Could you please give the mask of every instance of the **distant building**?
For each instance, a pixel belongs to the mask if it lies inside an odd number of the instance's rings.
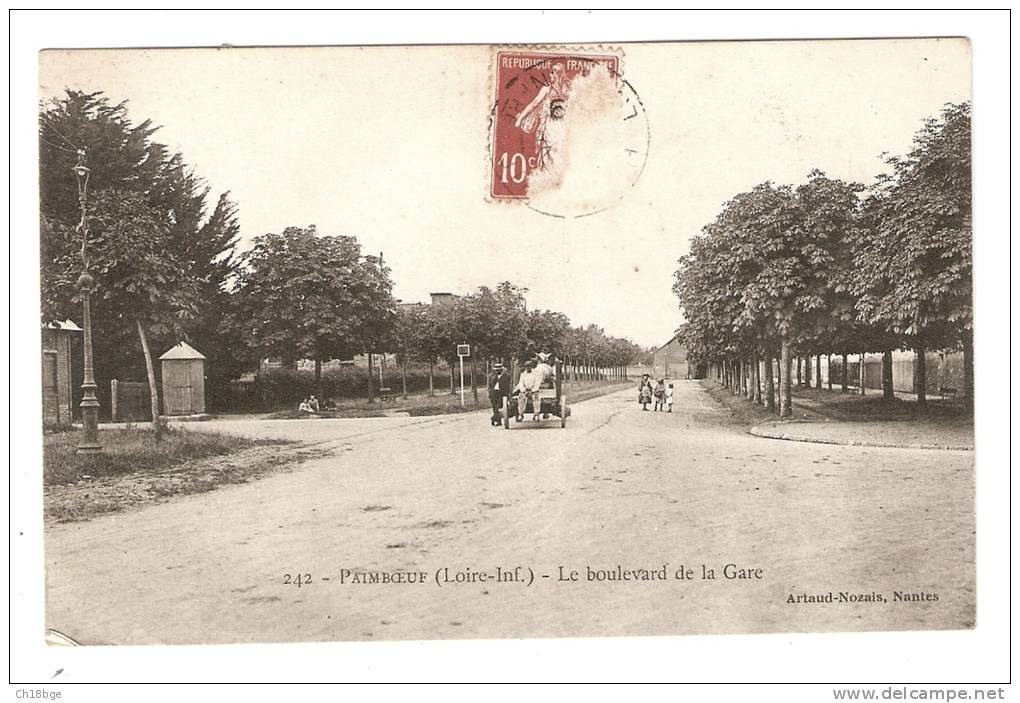
[[[702,369],[696,364],[692,363],[688,360],[687,348],[677,335],[655,351],[653,359],[653,375],[657,378],[699,378],[703,377]]]
[[[82,331],[73,321],[66,320],[42,326],[42,381],[43,393],[42,400],[44,424],[68,424],[72,421],[73,411],[72,364],[72,345],[74,337]]]
[[[459,296],[452,293],[444,292],[434,292],[430,293],[431,299],[431,303],[434,305],[448,305],[453,303]]]

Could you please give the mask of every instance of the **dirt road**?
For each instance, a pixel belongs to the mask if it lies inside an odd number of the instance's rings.
[[[944,628],[971,627],[974,620],[973,453],[832,446],[777,441],[748,436],[693,382],[679,382],[674,413],[641,412],[630,390],[577,404],[565,430],[553,424],[492,430],[483,414],[413,419],[201,423],[196,429],[329,441],[330,454],[283,474],[127,513],[47,528],[47,625],[84,643],[192,643],[607,635]],[[423,571],[425,583],[354,583],[356,573],[369,580],[417,579]]]

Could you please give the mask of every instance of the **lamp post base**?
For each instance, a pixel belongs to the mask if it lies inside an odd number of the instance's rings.
[[[82,416],[83,429],[77,447],[77,454],[101,454],[103,450],[98,437],[98,417],[99,403],[95,396],[95,385],[91,383],[83,384],[84,397],[80,405]]]

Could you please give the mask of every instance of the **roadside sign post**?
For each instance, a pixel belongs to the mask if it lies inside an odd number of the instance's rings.
[[[460,390],[461,402],[462,408],[465,404],[464,371],[464,358],[470,355],[470,345],[464,344],[459,344],[457,347],[457,353],[459,358],[460,372]]]

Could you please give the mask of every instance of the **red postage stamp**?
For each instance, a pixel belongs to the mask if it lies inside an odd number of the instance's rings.
[[[609,53],[593,53],[513,51],[499,51],[496,55],[496,83],[491,142],[491,171],[490,194],[493,199],[526,199],[543,190],[556,187],[562,182],[568,157],[568,117],[575,103],[583,100],[583,94],[611,93],[614,98],[619,91],[620,73],[620,56]]]

